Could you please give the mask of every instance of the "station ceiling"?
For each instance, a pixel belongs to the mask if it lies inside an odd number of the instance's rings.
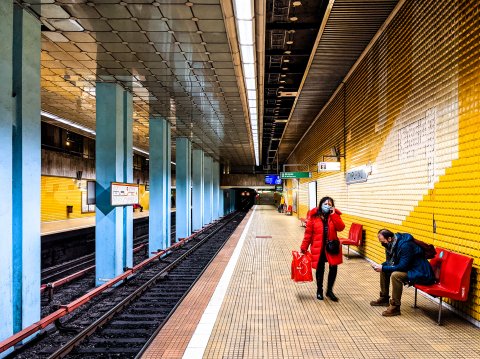
[[[255,162],[243,79],[238,61],[238,45],[232,39],[232,0],[18,0],[42,21],[41,85],[42,110],[95,130],[95,82],[116,82],[132,92],[134,100],[134,146],[148,152],[148,118],[163,117],[172,123],[172,137],[189,137],[194,145],[229,167],[253,166]],[[263,65],[256,73],[264,81],[257,81],[260,101],[260,160],[265,165],[285,160],[398,2],[393,0],[301,0],[255,0],[256,9],[265,15],[264,24],[256,26],[257,62]],[[257,56],[264,53],[262,61]]]

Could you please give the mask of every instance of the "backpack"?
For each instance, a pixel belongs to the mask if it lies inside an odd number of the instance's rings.
[[[435,257],[436,255],[436,251],[435,247],[431,244],[426,243],[420,240],[413,238],[413,242],[419,246],[423,251],[426,260],[427,259],[431,259]]]

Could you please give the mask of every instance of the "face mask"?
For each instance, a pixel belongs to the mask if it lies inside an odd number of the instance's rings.
[[[323,203],[321,206],[322,211],[324,214],[328,214],[330,212],[331,208],[327,203]]]

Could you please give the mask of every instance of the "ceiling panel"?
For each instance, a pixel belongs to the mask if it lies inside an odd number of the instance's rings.
[[[378,0],[364,1],[336,0],[334,3],[317,47],[310,67],[297,101],[289,115],[289,120],[283,134],[278,150],[278,157],[280,164],[285,161],[320,111],[328,101],[371,40],[388,17],[397,4],[398,0]]]
[[[253,165],[254,161],[251,139],[245,122],[243,110],[219,0],[192,0],[193,6],[182,0],[149,1],[142,0],[52,1],[40,3],[35,0],[22,2],[42,19],[42,54],[41,61],[42,109],[95,130],[95,81],[117,82],[132,93],[134,101],[134,145],[148,151],[148,118],[153,117],[165,117],[172,123],[172,137],[189,136],[196,148],[203,148],[210,156],[233,165]]]

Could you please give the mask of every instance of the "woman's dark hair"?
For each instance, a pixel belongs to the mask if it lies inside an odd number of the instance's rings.
[[[323,203],[328,200],[330,200],[332,204],[333,207],[334,205],[334,201],[331,197],[327,196],[323,197],[319,202],[318,207],[319,209]]]
[[[387,229],[382,229],[378,231],[377,235],[380,234],[386,239],[388,238],[392,238],[394,237],[394,233]]]
[[[331,201],[333,207],[334,205],[334,200],[330,197],[328,196],[324,196],[326,197],[321,198],[318,205],[317,216],[323,216],[322,210],[321,209],[321,205],[325,202],[329,200]]]

